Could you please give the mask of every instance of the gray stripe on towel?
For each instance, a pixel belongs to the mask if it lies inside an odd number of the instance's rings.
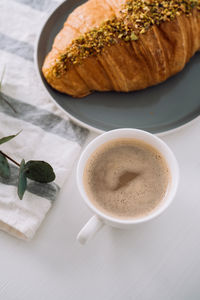
[[[0,111],[6,114],[11,116],[22,120],[37,126],[48,132],[50,132],[67,139],[71,141],[75,141],[81,145],[85,142],[88,134],[88,130],[81,127],[75,124],[69,120],[65,120],[54,114],[47,111],[43,109],[37,108],[38,107],[23,102],[19,100],[6,95],[4,93],[0,93]],[[16,113],[1,99],[2,97],[8,101],[12,105],[16,111]]]
[[[6,51],[24,58],[25,59],[31,61],[33,61],[33,55],[34,51],[33,47],[29,44],[25,42],[14,39],[0,32],[0,49]]]
[[[42,11],[48,10],[54,8],[52,7],[56,7],[58,4],[58,3],[52,0],[15,0],[15,1],[20,3],[23,4],[27,5],[37,10]]]
[[[28,180],[27,189],[27,191],[36,195],[47,199],[51,201],[54,201],[56,198],[60,189],[60,187],[56,184],[54,182],[46,184],[44,184],[30,180]],[[0,178],[0,183],[2,183],[8,185],[17,186],[18,184],[18,180],[19,168],[13,165],[10,165],[11,175],[9,179],[5,179],[1,177]]]

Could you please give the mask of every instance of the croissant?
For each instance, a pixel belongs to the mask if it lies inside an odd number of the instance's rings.
[[[200,0],[134,0],[130,1],[118,0],[90,0],[74,10],[67,19],[62,30],[58,34],[55,39],[51,50],[45,59],[42,69],[45,78],[52,87],[57,90],[75,97],[83,97],[94,91],[121,91],[128,92],[143,89],[157,84],[163,81],[182,70],[191,57],[200,49]]]

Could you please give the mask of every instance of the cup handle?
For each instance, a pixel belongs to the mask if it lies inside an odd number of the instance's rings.
[[[95,214],[85,225],[81,230],[77,236],[77,240],[83,245],[84,244],[94,236],[104,225],[103,221],[97,216]]]

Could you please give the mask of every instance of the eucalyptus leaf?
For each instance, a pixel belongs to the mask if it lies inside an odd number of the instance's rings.
[[[3,154],[0,153],[0,176],[6,179],[8,179],[10,176],[10,168],[8,162],[6,158]]]
[[[21,131],[20,130],[17,134],[4,137],[0,139],[0,145],[9,141],[14,138],[18,135],[19,135]]]
[[[55,178],[55,174],[52,167],[46,162],[44,161],[37,161],[31,160],[26,163],[25,168],[26,177],[35,181],[42,183],[47,183],[52,182]]]
[[[25,163],[24,159],[23,159],[20,165],[19,175],[18,182],[18,195],[20,199],[21,201],[23,197],[26,190],[27,184],[27,180],[25,172]]]

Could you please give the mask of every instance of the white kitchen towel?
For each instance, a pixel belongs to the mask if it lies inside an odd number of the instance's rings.
[[[23,200],[19,200],[17,193],[17,181],[19,169],[14,165],[11,165],[11,177],[7,180],[0,177],[0,229],[5,231],[17,237],[25,239],[31,239],[40,225],[51,206],[64,182],[69,175],[73,165],[79,154],[81,147],[87,136],[88,131],[74,124],[50,101],[40,85],[37,76],[35,72],[33,60],[35,40],[42,24],[50,12],[60,2],[53,0],[0,0],[0,10],[1,14],[0,23],[0,75],[5,66],[5,71],[0,98],[0,137],[14,134],[21,130],[23,131],[14,139],[0,146],[1,150],[20,163],[22,159],[29,160],[44,160],[51,164],[56,174],[56,179],[54,183],[48,184],[41,184],[29,181]]]

